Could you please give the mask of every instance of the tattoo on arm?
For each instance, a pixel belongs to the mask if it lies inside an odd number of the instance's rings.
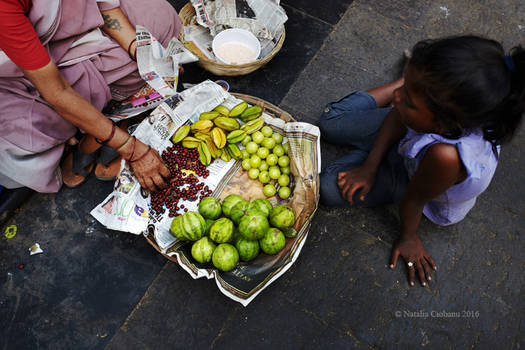
[[[120,30],[123,28],[118,20],[118,19],[111,18],[110,15],[103,15],[104,22],[104,26],[109,29],[116,30]]]

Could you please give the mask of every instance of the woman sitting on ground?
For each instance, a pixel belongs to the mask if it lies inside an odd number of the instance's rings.
[[[8,188],[28,187],[40,192],[58,192],[63,182],[72,187],[82,182],[96,163],[101,144],[114,150],[129,161],[141,185],[151,191],[164,187],[169,172],[157,152],[117,127],[99,111],[112,99],[124,100],[138,91],[144,84],[137,70],[136,61],[135,25],[143,25],[164,45],[179,34],[181,22],[174,8],[166,0],[1,0],[0,13],[0,112],[0,184]],[[75,151],[65,159],[61,172],[59,165],[66,142],[73,140],[78,128],[86,133]]]

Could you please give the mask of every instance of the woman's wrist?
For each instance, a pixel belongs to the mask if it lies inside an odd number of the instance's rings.
[[[141,142],[136,140],[135,136],[131,136],[127,142],[121,147],[117,149],[117,151],[121,156],[127,160],[130,160],[136,154],[137,150],[140,146]]]

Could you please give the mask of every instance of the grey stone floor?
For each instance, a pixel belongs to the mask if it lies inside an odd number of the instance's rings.
[[[505,146],[494,180],[465,220],[451,227],[437,227],[424,219],[418,233],[439,267],[428,287],[408,287],[405,268],[387,269],[391,245],[397,235],[397,207],[366,209],[319,209],[300,257],[289,271],[258,296],[247,308],[224,297],[211,280],[194,280],[176,264],[168,262],[139,237],[105,229],[87,214],[110,191],[112,185],[91,179],[77,190],[65,189],[55,195],[35,195],[8,221],[19,226],[18,236],[0,242],[0,345],[1,349],[69,348],[146,349],[268,348],[289,349],[392,349],[419,348],[442,349],[520,349],[524,342],[524,284],[525,184],[525,125],[511,143]],[[267,98],[302,121],[315,123],[325,104],[358,89],[366,89],[393,79],[402,51],[422,39],[465,33],[483,34],[502,41],[507,49],[523,40],[525,32],[525,2],[518,0],[442,1],[420,0],[333,1],[324,3],[313,0],[281,1],[290,16],[284,49],[266,68],[247,77],[231,79],[233,90]],[[324,165],[344,154],[344,150],[322,143]],[[198,81],[211,76],[189,66],[187,79]],[[37,240],[46,252],[29,258],[27,248]],[[184,2],[173,2],[178,10]]]

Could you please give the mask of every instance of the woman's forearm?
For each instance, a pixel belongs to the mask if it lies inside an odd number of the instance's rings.
[[[118,42],[120,46],[129,51],[131,56],[135,58],[136,47],[136,43],[132,40],[136,38],[136,31],[120,8],[116,8],[109,10],[101,11],[105,23],[101,29]],[[129,47],[132,42],[134,43]]]
[[[41,95],[52,107],[55,111],[65,119],[82,130],[100,140],[106,140],[110,135],[113,127],[112,122],[74,90],[65,79],[59,71],[54,63],[50,62],[49,64],[42,68],[30,71],[24,71],[25,74],[37,89]],[[116,127],[114,135],[107,144],[111,147],[117,148],[125,142],[129,135],[122,129]],[[123,149],[121,154],[126,157],[131,150]]]

